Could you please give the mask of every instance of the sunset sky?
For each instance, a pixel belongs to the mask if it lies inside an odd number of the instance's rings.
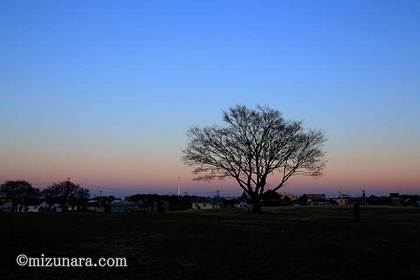
[[[286,118],[303,120],[307,127],[321,129],[328,138],[326,145],[328,163],[323,178],[293,178],[284,190],[295,193],[315,192],[359,194],[363,188],[369,193],[381,194],[392,191],[420,193],[420,1],[103,1],[4,1],[0,1],[0,183],[10,179],[25,179],[39,187],[71,177],[73,181],[106,193],[154,192],[163,193],[176,192],[177,177],[181,175],[183,190],[193,193],[214,195],[216,188],[227,196],[240,190],[231,180],[200,183],[192,181],[191,168],[183,165],[181,152],[186,142],[185,132],[193,125],[222,124],[222,111],[236,104],[254,105],[269,105],[281,111]]]

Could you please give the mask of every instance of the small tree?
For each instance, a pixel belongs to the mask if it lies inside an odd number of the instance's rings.
[[[188,142],[183,152],[183,159],[186,164],[194,167],[195,180],[211,180],[217,178],[233,177],[252,201],[252,213],[260,213],[262,196],[267,190],[277,191],[293,176],[297,175],[314,176],[320,176],[325,164],[325,153],[322,148],[325,138],[321,132],[316,130],[304,130],[302,122],[285,120],[279,111],[266,107],[258,106],[255,110],[239,105],[224,113],[225,126],[194,127],[187,132]],[[268,188],[267,183],[271,176],[278,182]]]
[[[48,203],[58,203],[64,205],[66,204],[72,206],[80,206],[86,203],[86,202],[89,197],[89,190],[81,187],[77,185],[69,180],[62,182],[53,184],[42,191],[42,196],[46,199]]]
[[[39,189],[33,187],[29,182],[22,180],[17,180],[15,181],[8,181],[0,186],[0,193],[4,198],[12,200],[14,204],[18,204],[33,203],[39,199],[40,193]]]

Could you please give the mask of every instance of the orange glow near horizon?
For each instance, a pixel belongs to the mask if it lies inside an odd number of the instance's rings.
[[[139,158],[133,156],[85,157],[81,155],[65,158],[47,157],[32,157],[29,161],[26,157],[10,159],[9,164],[1,163],[0,180],[3,181],[11,179],[25,179],[35,184],[42,185],[63,180],[68,177],[82,185],[93,186],[111,186],[125,190],[141,191],[146,186],[148,192],[155,190],[157,192],[165,191],[176,185],[177,177],[181,175],[183,187],[190,191],[198,191],[213,190],[214,188],[239,189],[234,180],[229,179],[206,182],[193,181],[192,168],[183,165],[179,154],[168,154],[165,159],[149,154]],[[337,157],[333,155],[329,160],[323,176],[315,178],[295,176],[290,179],[283,189],[291,192],[300,190],[317,192],[318,190],[345,191],[358,191],[362,189],[378,191],[381,187],[385,191],[391,190],[396,191],[400,190],[418,192],[420,184],[420,173],[415,169],[420,163],[413,162],[407,166],[406,161],[385,161],[372,164],[373,159],[359,159],[352,161],[350,159]],[[273,178],[268,182],[269,186],[276,184],[277,180]]]

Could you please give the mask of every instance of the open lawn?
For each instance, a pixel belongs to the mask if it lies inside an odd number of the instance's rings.
[[[263,215],[251,215],[245,210],[229,209],[174,212],[156,215],[95,214],[85,213],[51,214],[0,214],[0,228],[2,265],[0,279],[236,279],[420,279],[420,209],[411,208],[361,208],[361,223],[353,223],[352,208],[340,207],[313,207],[266,209]],[[37,257],[42,253],[48,256],[87,257],[127,257],[128,268],[38,268],[18,267],[15,263],[16,256],[22,253]]]

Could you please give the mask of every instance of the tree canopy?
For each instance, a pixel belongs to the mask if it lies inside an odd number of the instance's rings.
[[[4,197],[11,199],[16,203],[24,203],[33,201],[39,198],[40,194],[39,189],[33,187],[29,182],[22,180],[17,180],[15,181],[7,181],[0,186],[0,194]]]
[[[76,184],[68,180],[63,182],[57,183],[52,184],[54,185],[49,186],[42,191],[42,196],[46,199],[48,203],[53,203],[68,204],[73,206],[80,205],[86,202],[89,197],[89,189],[83,188]]]
[[[269,107],[257,106],[256,110],[244,106],[238,105],[223,113],[224,126],[193,127],[187,132],[188,142],[183,152],[183,159],[186,164],[195,167],[193,171],[196,180],[210,180],[220,178],[232,177],[253,201],[253,212],[260,212],[260,204],[262,196],[267,190],[277,191],[293,176],[300,175],[317,177],[321,175],[326,162],[323,144],[326,140],[324,134],[318,130],[308,130],[303,127],[303,122],[286,120],[280,112]],[[273,175],[276,180],[275,184],[267,186],[268,178]]]

